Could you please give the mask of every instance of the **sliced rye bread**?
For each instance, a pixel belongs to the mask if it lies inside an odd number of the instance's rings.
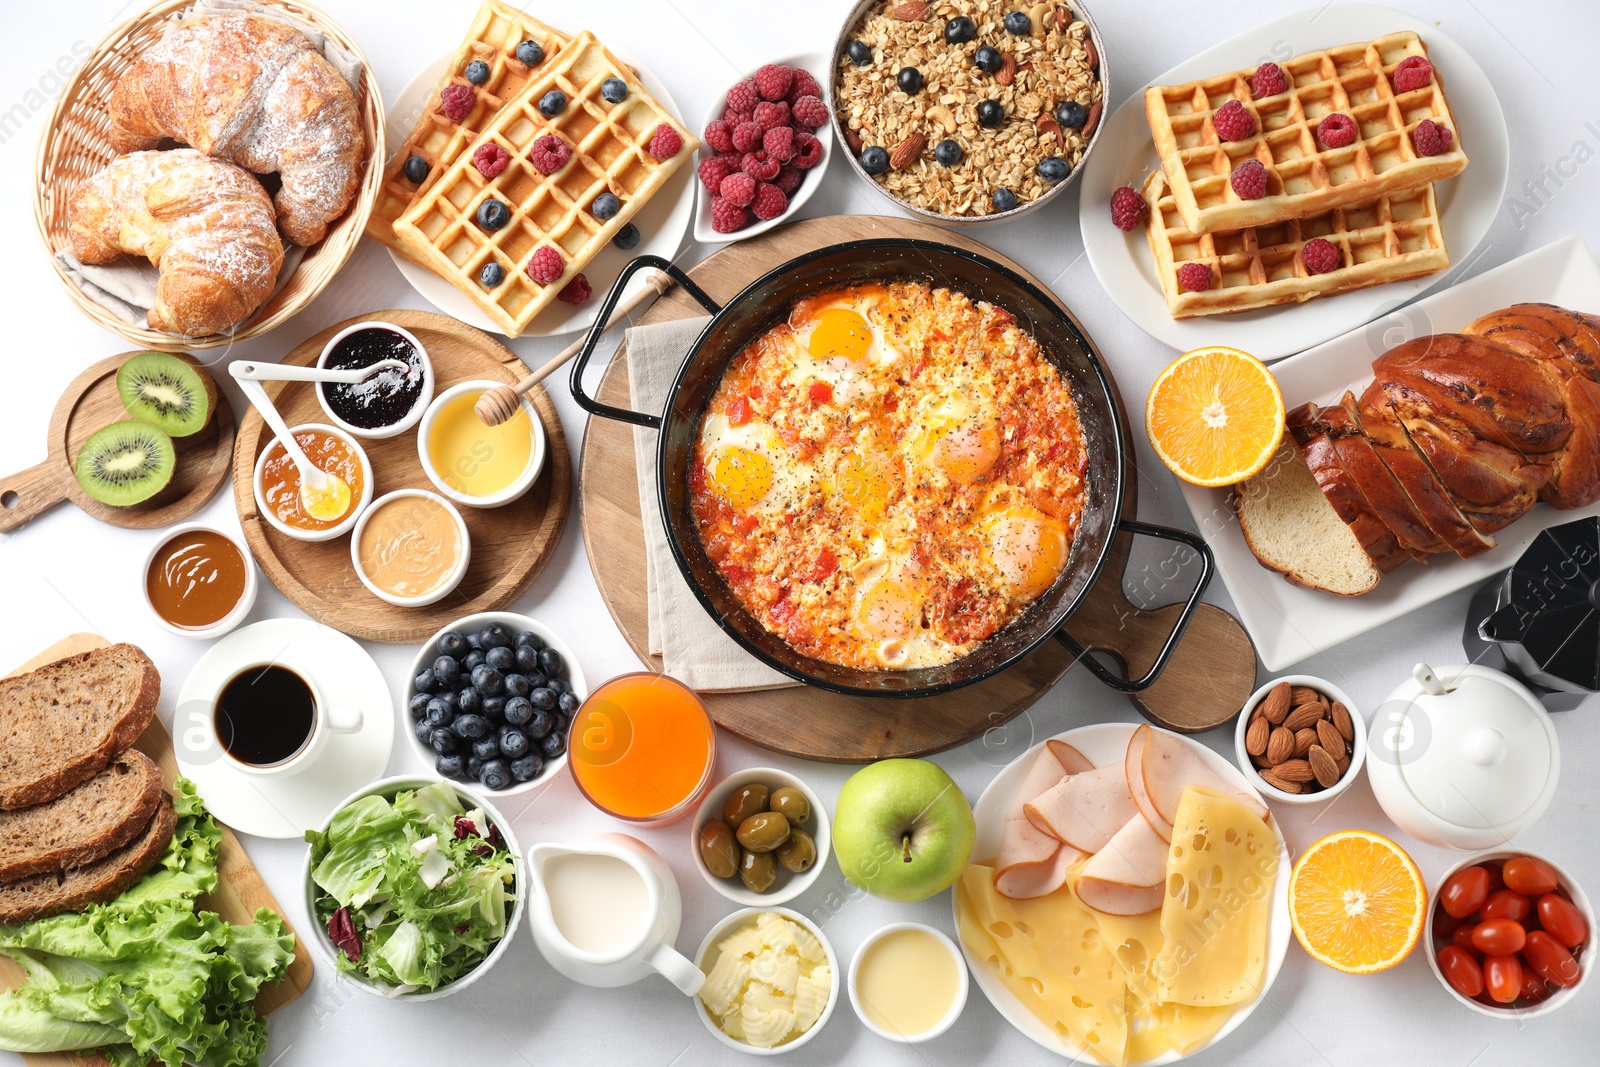
[[[1478,532],[1439,482],[1432,469],[1386,403],[1376,408],[1367,406],[1347,393],[1346,406],[1355,417],[1377,455],[1407,494],[1418,512],[1445,543],[1463,558],[1469,558],[1495,547],[1495,537]]]
[[[1295,444],[1286,439],[1265,470],[1234,489],[1233,502],[1246,543],[1263,565],[1280,572],[1294,584],[1351,597],[1368,592],[1377,585],[1382,575],[1349,525],[1339,516],[1315,479]]]
[[[15,882],[0,885],[0,923],[13,924],[28,922],[66,912],[80,912],[90,905],[110,901],[129,888],[160,860],[173,836],[176,823],[176,814],[171,798],[162,792],[155,812],[141,834],[128,844],[91,864],[65,871],[40,874]]]
[[[162,772],[147,755],[132,748],[116,757],[104,771],[54,800],[26,808],[0,812],[0,883],[11,882],[33,875],[85,866],[128,844],[149,825],[162,797]]]
[[[1380,573],[1386,574],[1400,566],[1411,558],[1394,534],[1374,512],[1355,481],[1344,467],[1332,442],[1325,434],[1290,420],[1287,425],[1310,471],[1337,514],[1349,526]]]
[[[161,682],[155,666],[141,650],[129,644],[119,644],[60,659],[26,674],[0,681],[0,809],[18,809],[52,800],[100,773],[116,756],[131,747],[155,715]]]

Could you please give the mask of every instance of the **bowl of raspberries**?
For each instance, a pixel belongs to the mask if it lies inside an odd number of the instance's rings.
[[[767,63],[734,84],[712,109],[703,126],[697,172],[699,184],[693,237],[702,243],[721,243],[761,234],[788,219],[815,191],[830,157],[832,138],[829,107],[814,71],[825,68],[825,57],[809,55]]]

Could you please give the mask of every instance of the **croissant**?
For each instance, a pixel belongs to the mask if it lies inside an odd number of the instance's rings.
[[[84,182],[68,205],[69,236],[75,254],[84,264],[105,264],[128,252],[148,257],[158,269],[157,297],[147,316],[150,327],[194,338],[215,334],[248,317],[272,293],[283,255],[271,201],[258,180],[244,170],[187,148],[164,152],[140,152],[120,157]]]
[[[151,149],[168,136],[207,155],[227,160],[258,174],[277,173],[282,183],[275,199],[282,232],[297,245],[310,246],[322,239],[330,222],[343,215],[358,187],[366,147],[355,92],[301,31],[270,19],[241,12],[178,22],[120,78],[109,102],[112,146],[119,152]]]

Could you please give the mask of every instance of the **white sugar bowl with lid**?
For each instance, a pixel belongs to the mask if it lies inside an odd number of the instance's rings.
[[[1369,780],[1380,805],[1395,824],[1418,839],[1434,845],[1474,850],[1498,847],[1537,820],[1547,808],[1557,787],[1560,765],[1558,739],[1546,708],[1521,684],[1502,672],[1475,665],[1448,666],[1437,670],[1420,663],[1373,715],[1369,731],[1367,765]]]

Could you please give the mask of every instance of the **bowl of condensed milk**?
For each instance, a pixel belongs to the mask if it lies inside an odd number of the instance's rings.
[[[403,607],[418,607],[433,604],[453,592],[465,575],[470,559],[470,536],[462,516],[452,504],[433,492],[410,488],[393,491],[374,501],[358,520],[351,537],[351,558],[359,578],[371,593],[390,604]]]

